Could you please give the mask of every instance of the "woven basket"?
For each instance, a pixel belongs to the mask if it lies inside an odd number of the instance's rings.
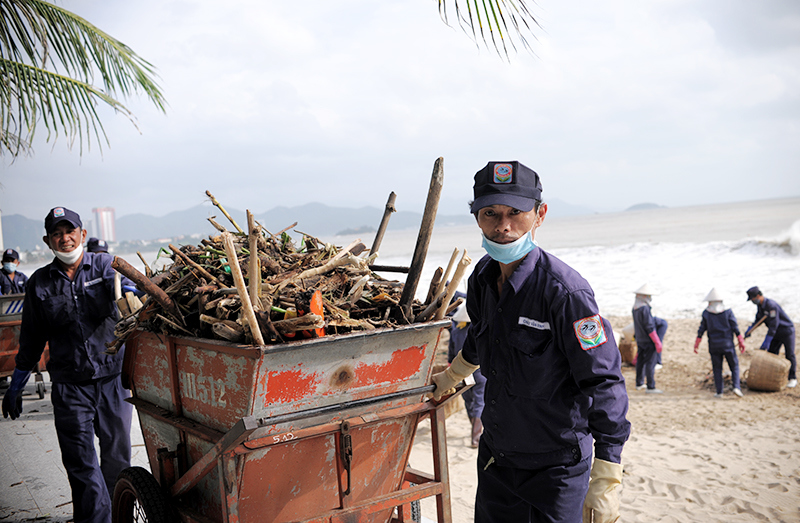
[[[786,386],[788,379],[788,371],[790,367],[790,362],[784,358],[774,354],[770,353],[765,350],[756,350],[753,355],[749,369],[743,376],[749,389],[773,392],[779,391]]]
[[[636,355],[637,351],[637,346],[635,341],[630,340],[623,338],[619,344],[619,349],[621,356],[622,362],[632,364]]]

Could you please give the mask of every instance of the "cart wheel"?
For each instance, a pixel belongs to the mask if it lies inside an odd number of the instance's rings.
[[[46,390],[45,385],[43,382],[38,382],[36,385],[37,391],[39,398],[40,399],[44,399],[45,397]]]
[[[169,523],[175,521],[169,499],[155,479],[147,470],[141,467],[130,467],[122,471],[118,477],[114,490],[112,509],[112,523],[123,523],[143,522],[151,523]]]
[[[416,500],[411,503],[411,518],[413,523],[421,523],[422,520],[420,500]]]

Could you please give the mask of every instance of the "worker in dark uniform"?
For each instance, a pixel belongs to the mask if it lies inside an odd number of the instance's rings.
[[[109,523],[111,519],[111,496],[117,475],[130,465],[131,448],[130,437],[132,406],[124,400],[130,395],[122,386],[120,378],[124,349],[113,355],[106,354],[106,343],[114,339],[114,327],[118,317],[114,302],[114,273],[111,256],[84,252],[82,245],[85,235],[79,215],[61,206],[50,210],[45,219],[45,242],[57,258],[33,274],[28,283],[24,302],[18,352],[12,383],[3,400],[3,415],[14,419],[21,414],[21,391],[47,343],[50,356],[47,369],[51,378],[54,421],[63,461],[71,487],[75,522]],[[95,435],[99,439],[100,461],[95,450]]]
[[[471,440],[470,444],[472,448],[478,448],[480,437],[483,431],[481,417],[484,406],[484,392],[486,379],[478,368],[473,374],[475,384],[462,394],[467,414],[471,424]],[[451,319],[451,325],[448,349],[448,361],[452,362],[461,350],[467,335],[468,327],[471,322],[466,309],[466,303],[462,303],[456,310]],[[463,293],[457,292],[465,297]]]
[[[708,306],[703,312],[694,347],[695,355],[697,353],[703,334],[708,331],[708,340],[709,352],[711,356],[716,398],[722,398],[724,385],[722,369],[724,358],[728,363],[731,373],[733,392],[738,398],[743,396],[740,386],[739,364],[733,340],[736,336],[741,353],[745,352],[744,338],[741,334],[733,311],[725,308],[721,294],[713,287],[704,301],[708,301]]]
[[[653,293],[646,283],[635,291],[636,296],[632,312],[634,323],[634,334],[637,344],[636,369],[636,389],[641,390],[646,388],[646,392],[656,394],[663,393],[661,389],[656,388],[655,379],[655,370],[658,363],[657,354],[662,353],[663,339],[667,329],[667,322],[652,316],[650,304]]]
[[[518,162],[490,162],[476,174],[471,209],[483,234],[483,244],[488,253],[477,264],[469,280],[466,304],[471,321],[463,348],[446,371],[433,375],[434,399],[440,398],[480,366],[486,381],[482,419],[484,431],[479,444],[475,522],[613,522],[619,517],[619,493],[622,477],[621,452],[631,430],[626,417],[629,402],[620,368],[621,359],[609,322],[600,316],[591,287],[575,270],[535,245],[534,234],[545,218],[548,206],[541,201],[541,184],[537,173]]]
[[[99,253],[108,253],[108,243],[104,240],[99,239],[91,236],[87,242],[86,247],[87,252]]]
[[[25,292],[25,288],[28,278],[25,274],[17,270],[20,263],[19,255],[17,251],[9,248],[4,251],[2,257],[2,270],[0,270],[0,294],[6,295],[11,294],[20,294]]]
[[[797,387],[795,348],[795,331],[794,324],[778,303],[763,296],[758,287],[754,286],[747,290],[748,301],[752,301],[757,307],[757,311],[754,322],[746,331],[744,337],[749,337],[754,329],[762,322],[767,324],[768,332],[760,348],[774,354],[779,354],[780,346],[784,347],[785,357],[790,363],[787,387],[792,388]]]

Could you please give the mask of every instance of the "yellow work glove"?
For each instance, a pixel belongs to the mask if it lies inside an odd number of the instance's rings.
[[[462,357],[462,353],[460,352],[445,371],[432,375],[431,381],[436,387],[433,392],[433,399],[437,401],[446,395],[453,394],[455,386],[479,368],[479,366],[470,364]]]
[[[598,459],[594,459],[591,472],[589,487],[585,500],[583,510],[583,523],[613,523],[619,521],[619,493],[621,485],[623,468],[621,464]]]

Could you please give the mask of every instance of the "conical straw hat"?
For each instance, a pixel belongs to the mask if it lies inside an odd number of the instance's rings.
[[[645,283],[645,284],[635,291],[634,290],[635,294],[637,294],[651,296],[655,294],[651,289],[647,283]]]
[[[470,318],[467,312],[466,305],[466,301],[458,307],[453,315],[452,319],[458,323],[463,322],[471,322]]]
[[[704,299],[704,301],[723,301],[723,297],[722,296],[716,289],[717,288],[712,288],[710,292],[708,294]]]

